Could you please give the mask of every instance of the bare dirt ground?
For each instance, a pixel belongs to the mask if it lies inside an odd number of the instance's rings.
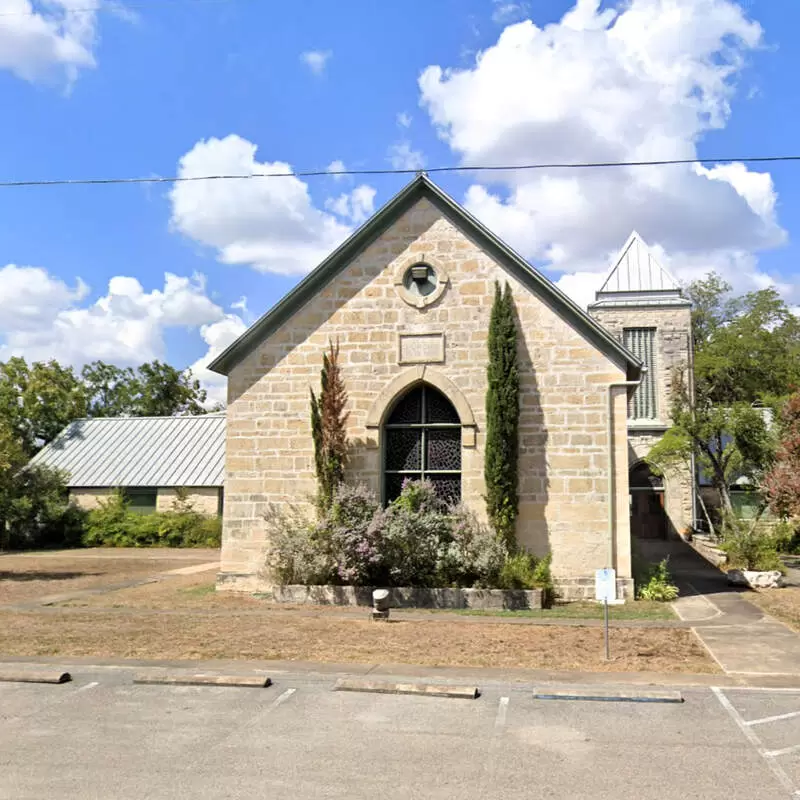
[[[788,624],[796,630],[800,631],[800,587],[793,586],[780,589],[765,590],[757,592],[750,592],[746,596],[749,601],[759,606],[762,610]]]
[[[35,600],[48,596],[101,588],[137,580],[144,580],[168,571],[218,560],[220,551],[213,549],[156,549],[99,548],[82,550],[0,554],[0,606]]]
[[[0,556],[0,654],[180,659],[236,658],[493,667],[712,673],[719,670],[690,630],[670,628],[616,628],[611,633],[612,661],[603,660],[603,631],[598,627],[517,625],[485,618],[481,624],[457,615],[430,614],[430,620],[398,620],[385,624],[368,621],[365,608],[343,613],[343,609],[276,606],[254,597],[214,592],[214,569],[190,574],[166,574],[171,570],[208,564],[218,557],[217,551],[107,550],[51,554]],[[124,585],[145,580],[152,581],[141,585]],[[34,605],[49,598],[48,605]]]

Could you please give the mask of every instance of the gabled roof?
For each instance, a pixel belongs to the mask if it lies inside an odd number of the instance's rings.
[[[427,198],[437,209],[481,248],[501,264],[524,285],[619,366],[625,368],[629,379],[639,378],[642,363],[606,330],[558,288],[428,178],[424,173],[420,173],[344,242],[269,311],[256,322],[208,366],[211,370],[225,375],[260,343],[286,322],[355,258],[409,209],[422,198]]]
[[[73,488],[88,487],[222,487],[224,479],[225,436],[226,414],[209,414],[201,416],[92,418],[74,421],[32,459],[30,463],[62,470],[68,475],[67,485]]]
[[[689,305],[689,301],[682,296],[681,286],[671,274],[659,263],[651,249],[637,232],[633,231],[619,253],[596,296],[596,302],[591,306],[626,305],[636,304],[657,305]]]

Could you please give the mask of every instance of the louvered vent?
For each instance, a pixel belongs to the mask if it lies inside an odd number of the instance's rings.
[[[628,417],[634,419],[657,419],[656,389],[655,328],[628,328],[623,330],[623,345],[642,361],[647,370],[641,384],[636,390],[629,402]]]

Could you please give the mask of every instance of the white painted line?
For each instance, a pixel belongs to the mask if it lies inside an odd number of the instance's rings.
[[[81,692],[95,687],[99,685],[99,682],[95,681],[87,684],[77,689],[75,693]]]
[[[268,708],[270,710],[274,709],[278,707],[288,700],[298,691],[294,688],[289,688],[283,692],[280,696],[273,701]]]
[[[796,711],[754,720],[747,721],[743,724],[750,726],[768,723],[796,717],[800,715],[800,711]]]
[[[164,575],[190,575],[213,570],[219,569],[220,563],[219,561],[213,561],[181,568],[175,569],[162,573]]]
[[[779,764],[767,752],[754,732],[750,729],[729,700],[719,687],[711,687],[713,692],[719,701],[751,744],[765,761],[783,788],[792,796],[799,796],[791,779]]]
[[[738,686],[728,686],[724,688],[726,692],[738,691],[743,692],[754,692],[789,693],[800,694],[800,688],[778,687],[754,687],[742,685]]]
[[[509,697],[501,697],[498,708],[495,724],[495,729],[500,729],[504,727],[506,722],[507,712],[509,704]]]
[[[800,751],[800,744],[795,745],[778,750],[771,751],[767,751],[765,755],[770,758],[774,758],[785,755]]]

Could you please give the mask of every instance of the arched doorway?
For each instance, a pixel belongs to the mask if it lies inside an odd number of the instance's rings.
[[[663,480],[660,476],[654,475],[647,464],[640,462],[631,469],[629,478],[631,525],[631,534],[637,538],[644,539],[665,539],[667,532],[667,519],[664,507],[664,493]]]
[[[384,500],[387,504],[399,496],[404,479],[426,479],[431,481],[440,497],[453,505],[461,500],[461,421],[455,407],[445,395],[433,386],[423,383],[413,386],[396,400],[384,423],[383,442],[383,474]]]

